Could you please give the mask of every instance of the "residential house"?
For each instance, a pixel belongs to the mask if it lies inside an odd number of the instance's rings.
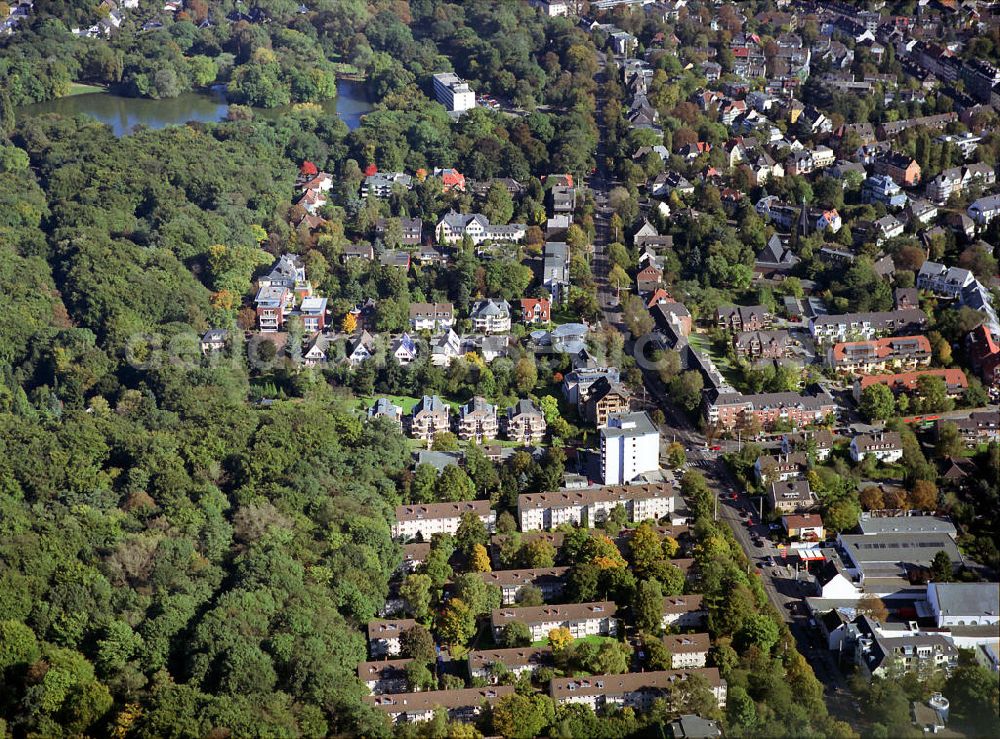
[[[553,678],[550,684],[550,696],[557,706],[579,704],[588,706],[594,711],[600,713],[611,707],[627,707],[642,715],[647,714],[657,701],[666,701],[667,705],[672,705],[678,692],[678,684],[696,675],[706,682],[720,708],[726,705],[727,686],[716,667],[678,670],[635,672],[622,674],[594,675],[583,677]]]
[[[229,339],[229,331],[225,329],[209,329],[202,337],[199,344],[202,355],[207,355],[224,350]]]
[[[671,668],[675,670],[706,667],[707,658],[710,647],[710,636],[706,633],[683,633],[681,634],[667,634],[662,637],[662,641],[671,657]]]
[[[456,169],[452,168],[435,168],[432,174],[442,180],[442,190],[445,194],[451,191],[465,192],[466,188],[466,180],[464,175]]]
[[[868,678],[899,679],[903,673],[913,673],[920,679],[926,679],[937,673],[947,674],[958,662],[958,648],[947,638],[939,633],[917,632],[907,629],[894,630],[888,629],[870,616],[862,614],[855,623],[859,635],[856,641],[854,658],[860,674]]]
[[[389,348],[389,353],[400,366],[406,366],[415,361],[418,355],[418,348],[416,342],[407,333],[403,333],[402,335],[393,340]]]
[[[495,638],[499,638],[505,626],[510,623],[521,623],[527,626],[533,642],[547,638],[549,631],[559,628],[567,628],[575,639],[590,636],[615,636],[618,632],[617,606],[612,601],[596,602],[516,608],[505,607],[493,610],[491,616],[491,622]]]
[[[818,461],[826,461],[832,453],[837,438],[832,431],[822,429],[818,430],[783,434],[781,442],[781,453],[788,454],[797,451],[812,452]]]
[[[707,610],[703,602],[703,597],[700,593],[684,595],[668,596],[663,598],[661,628],[666,629],[672,628],[683,629],[699,628],[704,626],[707,621]]]
[[[408,270],[411,264],[411,256],[410,252],[404,250],[390,249],[386,249],[381,255],[378,262],[385,267],[391,267],[404,270]]]
[[[641,294],[647,294],[653,292],[662,284],[663,276],[663,271],[651,263],[637,273],[636,278],[637,291]]]
[[[403,420],[403,411],[402,407],[394,404],[390,399],[384,397],[379,399],[367,410],[367,415],[368,419],[387,418],[395,424],[402,432]]]
[[[449,366],[454,359],[463,355],[463,346],[460,338],[453,329],[449,328],[444,333],[439,336],[434,338],[431,343],[431,361],[434,366],[443,367]]]
[[[823,541],[825,537],[825,530],[822,517],[818,514],[808,514],[798,515],[794,514],[782,516],[782,524],[789,538],[801,541]]]
[[[937,432],[939,436],[944,425],[954,425],[967,447],[974,448],[987,443],[1000,441],[1000,413],[994,410],[973,411],[967,417],[943,419],[937,421]]]
[[[633,482],[642,474],[659,470],[660,432],[644,411],[634,413],[613,413],[608,416],[607,425],[600,428],[600,454],[602,478],[605,485],[623,485]]]
[[[568,245],[564,242],[547,241],[544,246],[543,263],[542,285],[550,294],[554,303],[562,303],[568,294],[569,284],[569,266],[570,258]]]
[[[421,218],[397,217],[400,226],[401,240],[401,244],[405,246],[417,246],[421,244],[422,236],[422,223]],[[389,225],[389,219],[381,217],[376,220],[375,227],[375,232],[377,236],[384,239],[386,235]]]
[[[496,512],[491,509],[489,500],[475,500],[469,501],[417,504],[397,506],[395,510],[395,521],[392,527],[392,535],[394,539],[405,542],[414,539],[429,541],[435,533],[454,535],[457,531],[463,515],[470,513],[479,518],[489,532],[493,531],[496,521]]]
[[[648,189],[650,194],[656,197],[667,197],[676,190],[679,196],[690,195],[694,194],[694,185],[678,172],[671,170],[671,171],[657,175],[650,184]]]
[[[410,303],[409,320],[411,328],[416,331],[441,331],[449,329],[454,325],[454,308],[451,302],[444,302],[440,303]]]
[[[515,687],[507,685],[494,685],[483,688],[466,688],[364,696],[362,700],[368,705],[385,714],[396,724],[423,722],[433,720],[437,711],[443,711],[450,721],[462,723],[473,723],[482,711],[484,706],[491,707],[500,699],[515,694]]]
[[[354,244],[348,244],[344,246],[341,255],[341,261],[346,264],[353,259],[362,259],[368,261],[373,261],[375,257],[375,253],[372,244],[364,243],[358,243]]]
[[[505,434],[508,440],[520,442],[526,444],[538,443],[543,439],[546,431],[546,421],[544,415],[530,399],[521,399],[513,406],[508,408],[504,420],[504,426]]]
[[[877,159],[874,164],[874,171],[876,175],[883,175],[889,177],[897,184],[902,187],[913,187],[920,183],[921,171],[920,166],[914,158],[894,151],[891,151]]]
[[[775,481],[769,486],[768,497],[769,509],[781,515],[808,512],[817,506],[817,497],[811,490],[808,481],[804,480]]]
[[[723,736],[719,721],[708,719],[692,714],[683,714],[668,724],[669,736],[679,739],[683,739],[688,737],[702,739],[712,739]]]
[[[401,652],[400,636],[416,625],[416,621],[412,619],[396,619],[394,620],[373,620],[368,623],[368,629],[369,651],[372,657],[398,656]]]
[[[944,170],[927,185],[927,199],[939,204],[944,204],[953,193],[960,193],[974,183],[984,187],[996,183],[996,172],[992,165],[984,163],[978,163]]]
[[[717,309],[715,319],[717,326],[733,333],[757,331],[767,328],[770,323],[771,317],[766,307],[761,305],[753,306],[735,306],[721,307]]]
[[[901,437],[899,432],[877,432],[870,434],[859,434],[853,437],[850,444],[850,452],[853,462],[860,462],[870,455],[880,462],[890,464],[897,462],[903,457],[903,451]]]
[[[463,440],[481,443],[486,440],[498,438],[498,423],[496,406],[488,403],[483,397],[475,396],[459,408],[458,437]]]
[[[879,203],[891,208],[903,208],[907,203],[908,199],[906,194],[902,192],[898,183],[886,175],[875,175],[865,180],[862,187],[862,200],[866,203]]]
[[[570,567],[552,567],[510,570],[499,570],[478,573],[486,584],[497,587],[501,593],[501,605],[515,605],[519,591],[525,587],[533,587],[538,589],[541,593],[543,600],[547,603],[559,600],[562,596],[565,587],[566,577]]]
[[[791,343],[790,334],[784,330],[774,330],[770,331],[744,331],[733,335],[733,345],[736,355],[752,360],[780,358],[784,355]]]
[[[676,503],[671,485],[667,483],[614,486],[583,490],[570,490],[518,495],[518,515],[521,532],[551,529],[564,523],[591,528],[605,521],[615,507],[622,506],[625,510],[627,519],[631,522],[638,523],[647,519],[658,520],[673,513]]]
[[[908,222],[925,225],[933,221],[938,215],[938,206],[928,200],[920,198],[915,200],[910,200],[903,214],[906,218]]]
[[[441,218],[437,225],[435,232],[439,243],[448,244],[460,243],[466,236],[476,245],[486,242],[499,242],[516,243],[525,238],[527,226],[523,224],[493,225],[483,214],[462,214],[451,210]]]
[[[659,331],[669,335],[671,333],[680,338],[689,336],[692,329],[692,317],[689,310],[682,304],[669,300],[652,303],[653,298],[651,298],[650,312]]]
[[[600,377],[589,388],[583,406],[584,416],[598,427],[605,426],[611,413],[621,413],[629,411],[631,403],[631,395],[625,386],[620,384],[612,384],[607,377]]]
[[[526,324],[530,325],[538,323],[549,323],[551,320],[551,307],[550,300],[543,298],[523,298],[520,300],[521,310],[521,321]]]
[[[522,647],[502,649],[476,650],[470,651],[468,655],[469,673],[473,680],[484,680],[492,683],[496,682],[498,672],[509,673],[516,677],[526,673],[533,675],[541,668],[554,668],[554,660],[551,647]]]
[[[511,328],[510,308],[509,303],[505,300],[496,301],[492,299],[476,301],[470,311],[470,317],[475,331],[488,334],[508,333]]]
[[[969,217],[981,228],[985,228],[995,218],[1000,215],[1000,195],[991,195],[991,196],[979,198],[969,205],[967,212]]]
[[[376,172],[365,177],[361,189],[361,197],[366,198],[370,195],[382,199],[388,198],[396,187],[409,191],[413,186],[413,178],[408,174],[401,172]]]
[[[776,481],[785,481],[804,478],[809,468],[808,455],[803,451],[780,454],[776,456],[768,454],[759,456],[754,465],[754,471],[757,482],[766,485]]]
[[[918,390],[920,377],[927,376],[941,377],[945,381],[947,394],[952,397],[957,397],[969,386],[964,372],[956,367],[949,369],[929,369],[893,374],[865,375],[855,380],[853,391],[856,402],[860,399],[865,388],[874,384],[883,384],[887,386],[896,394],[904,392],[912,394]]]
[[[376,349],[374,337],[363,329],[362,331],[348,339],[345,348],[345,357],[348,363],[352,366],[358,366],[375,355]]]
[[[419,438],[431,442],[437,434],[451,431],[449,406],[437,395],[430,396],[424,395],[412,409],[410,421],[410,435],[415,438]]]
[[[326,330],[326,324],[327,307],[328,299],[325,297],[319,297],[313,296],[302,299],[299,308],[299,315],[302,322],[302,328],[307,335]]]
[[[887,215],[878,219],[873,222],[873,229],[875,236],[875,242],[880,245],[885,241],[902,235],[904,230],[904,226],[902,222],[893,215]]]
[[[870,374],[876,372],[915,368],[929,365],[932,353],[930,343],[926,336],[917,336],[889,337],[856,342],[839,342],[829,349],[826,357],[828,366],[837,371],[859,374]]]
[[[966,347],[972,369],[979,375],[986,387],[995,389],[1000,388],[1000,346],[985,323],[972,330],[966,338]]]
[[[599,380],[605,378],[612,387],[620,382],[620,371],[614,367],[589,367],[575,369],[565,375],[563,383],[563,394],[567,401],[582,411],[592,386]]]

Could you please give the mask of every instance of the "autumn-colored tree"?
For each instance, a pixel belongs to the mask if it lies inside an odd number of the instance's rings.
[[[357,329],[358,322],[356,316],[351,313],[347,313],[341,321],[341,330],[347,334],[354,334]]]
[[[885,503],[882,490],[875,486],[870,486],[865,488],[860,492],[859,499],[862,506],[866,511],[881,510],[885,508]]]
[[[938,493],[937,487],[933,481],[925,480],[917,480],[914,484],[913,488],[906,497],[911,509],[930,511],[936,509]]]
[[[472,554],[470,560],[471,567],[476,572],[491,572],[491,566],[490,559],[486,547],[478,543],[474,545]]]
[[[888,610],[884,602],[876,595],[871,593],[867,593],[859,600],[857,609],[859,614],[867,615],[876,620],[883,622],[887,620],[889,616]]]
[[[559,627],[549,631],[548,636],[548,645],[556,652],[562,652],[570,647],[574,639],[573,635],[567,627]]]

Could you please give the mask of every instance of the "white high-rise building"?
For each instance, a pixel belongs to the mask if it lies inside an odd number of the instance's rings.
[[[435,95],[438,101],[450,111],[457,112],[468,110],[476,106],[475,93],[466,82],[452,72],[434,74],[433,81]]]
[[[659,457],[660,433],[645,412],[610,414],[606,427],[602,427],[600,443],[602,476],[606,485],[621,485],[629,483],[643,473],[659,470]]]

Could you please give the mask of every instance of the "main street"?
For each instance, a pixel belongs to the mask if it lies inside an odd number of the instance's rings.
[[[685,447],[689,467],[700,469],[717,499],[716,517],[727,524],[747,556],[752,571],[759,576],[768,599],[787,624],[799,651],[805,658],[822,684],[831,713],[838,718],[855,724],[857,716],[855,702],[831,654],[811,629],[803,598],[808,594],[804,580],[800,581],[784,566],[770,566],[779,553],[768,538],[767,524],[762,522],[754,504],[732,475],[722,458],[724,452],[738,450],[741,441],[717,441],[710,448],[706,439],[683,411],[674,406],[658,373],[641,362],[648,406],[660,408],[665,418],[660,430],[664,446],[676,440]],[[598,299],[603,324],[616,327],[624,335],[626,351],[634,352],[635,343],[624,325],[616,292],[608,282],[609,264],[605,250],[610,240],[610,191],[615,183],[607,168],[606,131],[601,124],[596,161],[597,168],[588,183],[595,199],[595,232],[591,265],[598,288]],[[603,81],[605,60],[601,58],[597,81]],[[597,116],[600,121],[603,101],[599,93],[597,103]],[[774,446],[776,440],[770,439],[763,446]],[[754,523],[747,526],[747,517]]]

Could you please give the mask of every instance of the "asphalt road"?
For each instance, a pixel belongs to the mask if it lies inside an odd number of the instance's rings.
[[[789,626],[798,650],[806,659],[823,685],[828,706],[834,716],[855,725],[858,714],[856,703],[830,653],[809,626],[803,597],[809,594],[804,583],[796,580],[786,567],[770,567],[765,563],[779,552],[767,538],[766,524],[761,524],[753,505],[721,459],[723,453],[738,450],[743,440],[713,442],[718,451],[709,449],[703,436],[684,413],[670,403],[664,386],[655,372],[645,370],[646,399],[665,413],[665,424],[660,428],[664,446],[673,441],[679,441],[685,446],[689,466],[701,469],[718,500],[717,517],[728,524],[752,565],[760,574],[764,588],[771,603]],[[598,288],[598,299],[604,323],[617,327],[626,337],[626,349],[631,351],[632,341],[622,320],[616,292],[607,282],[609,266],[605,251],[609,241],[609,222],[611,210],[608,206],[609,192],[614,185],[605,169],[605,144],[603,131],[597,154],[597,170],[588,183],[595,196],[595,233],[592,269]],[[740,512],[752,517],[757,524],[749,528]],[[774,447],[777,439],[764,439],[761,446]],[[761,547],[754,546],[753,533],[760,534]],[[604,102],[598,98],[598,111]]]

